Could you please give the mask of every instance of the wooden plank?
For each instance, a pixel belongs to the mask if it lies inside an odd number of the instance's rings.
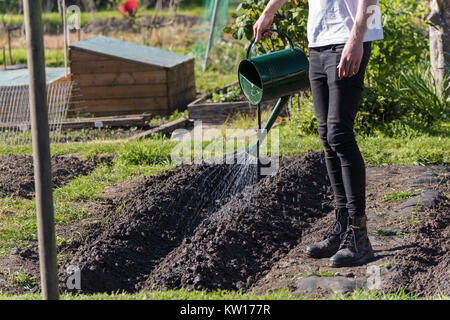
[[[72,47],[71,50],[81,53],[89,54],[99,56],[97,57],[102,57],[107,60],[111,60],[112,59],[116,61],[120,61],[135,64],[139,64],[143,66],[152,66],[158,68],[162,68],[167,69],[170,67],[159,65],[155,62],[157,64],[152,64],[148,62],[126,59],[128,58],[113,55],[109,55],[105,53],[99,52],[95,52],[85,49]],[[183,62],[194,61],[194,58],[190,58],[190,59],[185,61]],[[158,54],[163,54],[166,52],[162,51],[164,52],[158,52]]]
[[[73,74],[73,80],[77,85],[82,87],[87,86],[121,85],[144,84],[162,84],[166,83],[167,79],[167,72],[164,70],[157,70],[159,71],[139,72],[128,72],[108,73],[86,74]]]
[[[168,71],[167,81],[169,85],[169,88],[175,88],[175,91],[181,91],[184,89],[195,85],[195,74],[194,65],[193,61],[189,61],[185,63],[177,66],[169,70]],[[179,87],[182,90],[178,90]]]
[[[99,61],[112,60],[112,58],[107,56],[90,53],[85,52],[71,48],[69,52],[69,60],[72,62],[80,62]]]
[[[131,110],[124,110],[112,112],[110,111],[105,111],[87,112],[83,112],[83,110],[79,110],[73,111],[69,110],[68,113],[69,115],[73,115],[84,116],[82,115],[90,116],[94,115],[95,117],[112,116],[110,115],[123,116],[128,115],[131,113],[140,113],[138,112],[154,115],[168,116],[170,114],[165,110],[145,111],[133,110],[129,109]]]
[[[61,122],[62,129],[90,128],[112,127],[128,127],[135,126],[142,127],[148,124],[148,121],[151,119],[152,115],[131,116],[113,118],[107,117],[89,118],[91,119],[73,121],[69,120]]]
[[[148,97],[165,97],[167,92],[167,86],[162,84],[157,84],[153,85],[133,85],[129,86],[127,85],[97,86],[93,86],[79,87],[80,89],[81,99],[88,100],[97,100],[103,98],[134,98],[141,97],[139,98]]]
[[[103,127],[107,126],[112,127],[122,127],[139,126],[143,126],[147,125],[149,120],[154,116],[150,114],[144,115],[142,114],[138,115],[134,114],[132,115],[108,117],[100,117],[80,119],[71,119],[60,121],[49,121],[49,125],[60,125],[62,129],[70,129]],[[20,129],[26,126],[30,129],[31,124],[28,122],[23,122],[19,123],[0,124],[0,129],[4,130],[7,129]]]
[[[162,125],[158,127],[151,129],[134,136],[128,138],[127,140],[131,140],[143,138],[150,136],[154,134],[166,134],[171,132],[182,125],[186,124],[189,120],[188,118],[184,117],[181,118]]]
[[[103,99],[95,100],[97,99],[87,100],[83,100],[75,103],[76,105],[85,106],[99,107],[103,107],[107,108],[111,106],[134,107],[141,107],[146,108],[149,106],[157,106],[162,109],[167,108],[168,104],[168,99],[165,97],[151,97],[137,98],[130,97],[126,98],[108,99]]]
[[[110,106],[109,108],[106,106],[102,106],[83,104],[85,105],[74,105],[70,110],[83,110],[83,112],[89,112],[94,113],[103,112],[101,113],[108,112],[111,116],[121,111],[126,112],[129,114],[147,112],[145,111],[156,113],[162,111],[168,112],[169,111],[167,107],[160,106],[156,105],[149,105],[135,106],[115,104]]]
[[[189,103],[190,103],[195,99],[196,95],[196,88],[194,87],[190,87],[192,88],[188,88],[181,92],[176,93],[169,96],[169,105],[172,112],[176,109],[181,110],[185,110]]]
[[[154,114],[167,115],[169,111],[167,104],[145,104],[137,105],[113,103],[109,104],[100,104],[89,102],[85,103],[72,105],[69,110],[69,114],[85,114],[89,113],[93,114],[97,116],[104,115],[113,115],[126,114],[149,113]]]
[[[196,100],[188,105],[189,118],[192,120],[200,120],[205,123],[218,124],[225,122],[229,117],[231,117],[237,113],[252,114],[256,115],[256,106],[252,106],[249,102],[245,101],[237,102],[213,103],[207,103],[203,97]],[[277,100],[272,100],[265,102],[261,103],[261,108],[262,110],[273,108]]]
[[[83,62],[77,61],[71,62],[71,73],[74,74],[80,73],[84,74],[89,73],[106,73],[129,72],[149,72],[153,71],[164,70],[164,68],[157,67],[148,65],[135,64],[121,61],[117,60],[105,60],[103,61],[87,61]]]

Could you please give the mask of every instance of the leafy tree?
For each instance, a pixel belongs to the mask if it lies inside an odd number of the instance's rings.
[[[368,132],[378,126],[396,119],[414,120],[429,125],[440,112],[436,110],[430,113],[424,99],[422,103],[415,103],[411,109],[411,95],[414,91],[408,87],[414,85],[410,75],[422,78],[417,79],[416,83],[428,83],[429,79],[419,72],[407,72],[411,70],[424,70],[423,63],[429,60],[429,43],[424,21],[429,8],[426,0],[380,0],[384,38],[384,41],[375,41],[372,46],[372,54],[366,77],[367,83],[360,110],[357,117],[355,127],[360,130]],[[283,31],[291,37],[295,45],[307,51],[307,30],[306,26],[308,14],[307,0],[290,0],[279,9],[275,15],[272,28]],[[234,21],[224,30],[240,40],[253,38],[253,26],[270,0],[244,0],[238,6]],[[281,41],[273,41],[266,39],[258,46],[261,53],[280,48],[285,44]],[[436,103],[437,107],[442,103]]]
[[[306,27],[308,11],[307,3],[300,0],[291,0],[283,5],[281,9],[276,12],[273,23],[273,28],[284,32],[290,37],[295,45],[306,50],[307,45],[306,32]],[[232,34],[235,39],[241,40],[245,38],[250,41],[253,37],[253,26],[270,0],[244,0],[238,6],[235,13],[233,15],[235,19],[231,25],[225,28],[225,32]],[[282,42],[277,42],[272,40],[271,45],[277,48],[285,44]],[[267,45],[270,40],[267,39],[263,43]]]

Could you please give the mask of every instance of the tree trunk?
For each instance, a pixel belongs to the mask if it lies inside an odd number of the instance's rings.
[[[427,17],[426,21],[429,26],[430,44],[430,53],[432,72],[436,81],[436,85],[444,90],[444,96],[448,98],[449,90],[449,84],[448,69],[450,66],[450,36],[449,32],[450,24],[450,0],[430,0],[430,13]]]

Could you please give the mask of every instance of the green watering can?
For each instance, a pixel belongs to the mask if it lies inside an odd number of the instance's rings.
[[[269,31],[278,33],[288,41],[290,48],[255,57],[251,57],[251,51],[255,42],[255,38],[251,43],[247,51],[247,59],[241,61],[238,70],[238,77],[240,86],[245,96],[252,105],[257,105],[257,112],[259,133],[257,142],[253,145],[246,149],[246,152],[256,155],[259,165],[259,145],[265,138],[278,116],[289,99],[290,95],[308,88],[310,84],[308,76],[309,70],[309,62],[307,56],[301,49],[294,47],[290,38],[282,32],[273,29],[263,30],[263,35]],[[274,99],[279,98],[262,131],[261,129],[261,117],[260,102]]]
[[[244,94],[251,104],[256,105],[263,101],[271,100],[277,98],[290,95],[305,89],[309,86],[308,72],[309,66],[309,62],[307,56],[301,49],[294,47],[290,38],[285,34],[277,30],[269,29],[263,32],[263,35],[270,31],[278,33],[284,37],[288,41],[290,48],[254,57],[251,57],[251,51],[255,42],[255,38],[251,43],[247,51],[247,59],[241,61],[238,70],[238,75],[239,83]]]

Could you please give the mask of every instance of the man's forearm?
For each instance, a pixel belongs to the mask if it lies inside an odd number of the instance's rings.
[[[368,28],[368,22],[369,18],[373,15],[373,10],[370,10],[369,7],[377,4],[377,0],[359,0],[357,12],[354,25],[351,31],[349,40],[356,42],[363,42],[366,33]]]
[[[289,0],[270,0],[263,12],[263,14],[266,14],[273,15],[281,8],[283,4],[287,2]]]

